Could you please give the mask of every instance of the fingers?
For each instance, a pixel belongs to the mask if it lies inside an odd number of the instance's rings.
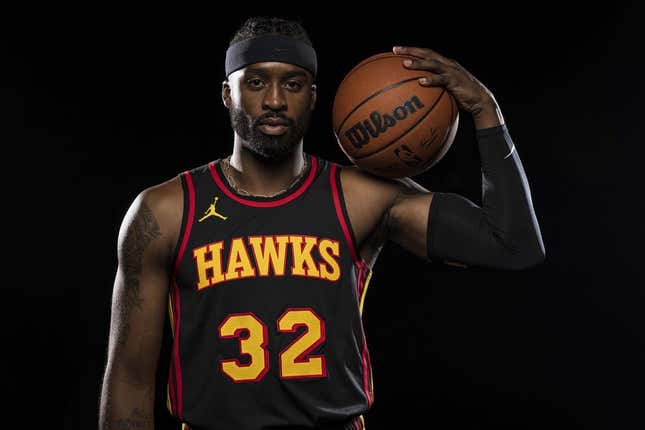
[[[437,60],[431,59],[423,59],[425,60],[417,59],[414,60],[410,59],[404,59],[403,62],[404,67],[411,69],[417,69],[430,71],[436,73],[445,73],[448,69],[449,66]]]
[[[453,61],[443,56],[432,50],[423,48],[411,47],[394,47],[393,52],[398,55],[412,56],[414,58],[406,58],[402,60],[403,66],[410,69],[418,69],[430,71],[436,73],[446,73],[453,65]]]
[[[401,46],[393,47],[393,53],[400,55],[409,55],[420,59],[431,60],[435,60],[442,63],[446,64],[450,64],[451,60],[445,57],[433,50],[425,48],[411,47]]]
[[[452,75],[456,72],[457,64],[454,60],[449,59],[430,49],[414,47],[394,47],[393,52],[398,55],[411,56],[415,58],[406,58],[402,60],[403,66],[410,69],[422,70],[432,72],[432,75],[419,79],[419,83],[424,86],[448,86]]]
[[[430,76],[427,76],[419,79],[419,84],[423,86],[429,87],[434,86],[440,86],[447,87],[449,84],[448,78],[444,75],[434,75]]]

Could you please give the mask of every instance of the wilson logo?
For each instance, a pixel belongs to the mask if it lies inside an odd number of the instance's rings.
[[[353,146],[359,149],[369,143],[371,138],[376,138],[383,133],[389,128],[395,126],[398,122],[406,119],[410,116],[416,114],[418,110],[423,109],[425,106],[421,101],[418,96],[413,96],[412,98],[401,105],[395,107],[391,113],[380,114],[377,110],[370,113],[369,118],[358,122],[344,133],[345,136]]]

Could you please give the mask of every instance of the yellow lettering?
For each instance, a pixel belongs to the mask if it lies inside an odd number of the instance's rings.
[[[286,246],[289,240],[289,236],[255,236],[249,237],[249,241],[253,250],[259,273],[259,276],[269,276],[269,264],[273,265],[273,272],[274,276],[284,276],[286,261]],[[276,242],[277,241],[278,247],[276,250]]]
[[[319,264],[321,278],[331,281],[337,281],[340,277],[340,268],[337,260],[331,256],[339,257],[339,242],[328,239],[322,239],[319,243],[319,252],[321,256],[327,264]]]
[[[226,280],[255,276],[255,270],[251,264],[244,242],[242,238],[235,238],[232,242],[228,262],[226,276]]]
[[[221,272],[221,253],[223,246],[223,242],[221,241],[193,249],[193,256],[195,260],[198,277],[198,281],[197,286],[198,290],[211,286],[224,280],[223,274]],[[212,274],[209,278],[207,270],[211,268]],[[206,260],[206,254],[210,254],[210,258]]]
[[[293,259],[294,265],[292,268],[292,275],[298,275],[305,276],[304,263],[306,263],[308,270],[307,268],[306,276],[315,277],[319,277],[320,275],[311,254],[312,249],[317,243],[317,238],[310,236],[294,236],[289,237],[293,247]],[[305,243],[305,247],[301,246],[304,237]]]

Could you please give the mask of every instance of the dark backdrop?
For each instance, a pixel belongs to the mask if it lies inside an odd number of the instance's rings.
[[[302,20],[319,54],[319,101],[304,150],[347,165],[329,127],[334,90],[347,71],[360,60],[397,44],[428,47],[459,61],[496,95],[527,174],[548,257],[540,266],[519,272],[445,266],[422,262],[390,242],[377,262],[365,304],[364,322],[374,370],[375,403],[366,420],[368,430],[402,428],[419,421],[420,427],[448,429],[643,428],[642,410],[645,398],[642,252],[644,205],[642,187],[643,58],[636,37],[640,24],[635,6],[563,9],[563,4],[525,3],[514,8],[459,6],[441,9],[430,3],[365,6],[359,13],[347,14],[325,2],[309,13],[294,12],[304,8],[254,11],[249,5],[244,13],[275,13]],[[220,97],[224,55],[230,37],[246,15],[240,13],[154,7],[144,10],[96,8],[43,10],[22,16],[1,41],[3,85],[5,145],[22,156],[6,156],[5,188],[13,199],[7,206],[6,236],[16,244],[15,260],[7,260],[6,272],[18,271],[18,280],[7,283],[6,319],[3,385],[28,414],[9,414],[24,425],[42,419],[67,429],[96,428],[101,379],[105,362],[118,227],[126,210],[140,190],[231,152],[233,135]],[[480,164],[471,120],[464,112],[451,150],[435,168],[413,179],[431,190],[457,192],[481,204]],[[160,407],[159,429],[170,423]],[[165,375],[167,362],[162,354],[160,375]],[[6,24],[15,24],[13,15],[5,15]],[[27,226],[18,230],[15,219]]]

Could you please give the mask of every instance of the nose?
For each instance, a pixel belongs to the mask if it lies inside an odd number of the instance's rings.
[[[286,110],[287,106],[287,102],[282,89],[280,85],[270,85],[267,90],[264,96],[263,101],[263,108],[272,110],[277,111]]]

